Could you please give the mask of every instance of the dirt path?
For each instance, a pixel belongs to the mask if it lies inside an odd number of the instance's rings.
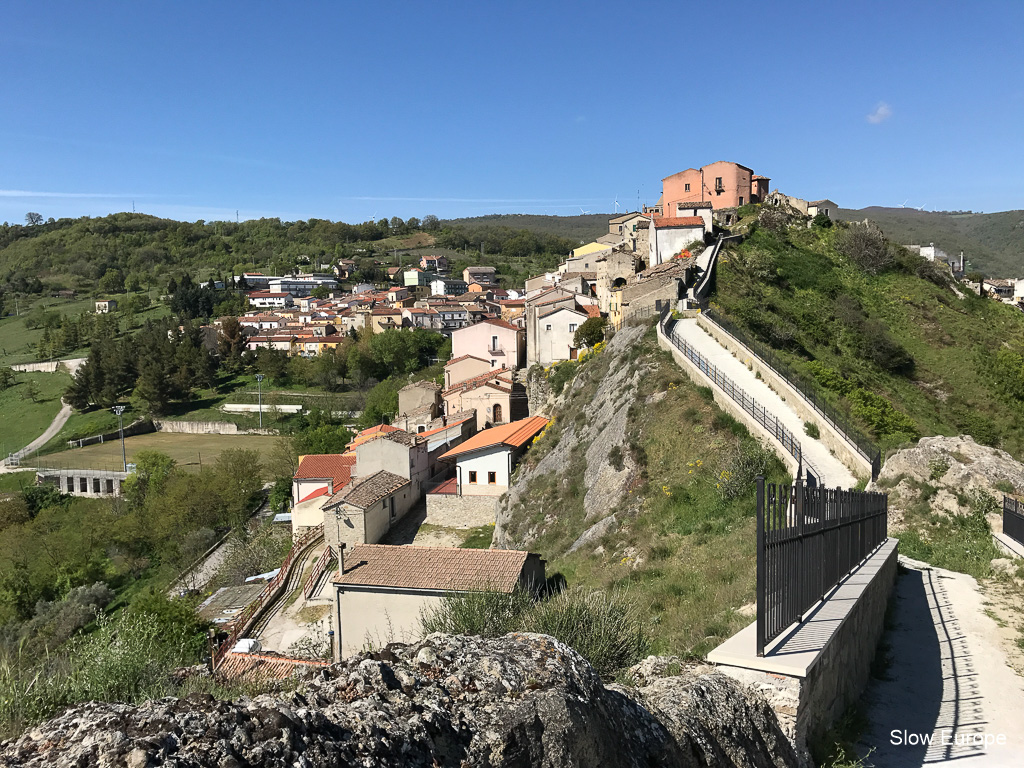
[[[985,597],[972,577],[939,569],[901,557],[891,626],[882,640],[888,645],[888,667],[883,679],[872,679],[861,701],[869,723],[858,749],[861,755],[871,752],[864,765],[882,768],[916,768],[927,764],[966,759],[968,766],[1015,767],[1024,765],[1024,730],[1021,726],[1021,714],[1024,710],[1024,680],[1011,669],[1001,648],[1002,638],[998,623],[985,612]]]

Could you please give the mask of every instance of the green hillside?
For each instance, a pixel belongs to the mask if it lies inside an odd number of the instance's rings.
[[[446,220],[445,225],[460,226],[470,228],[493,227],[509,227],[519,230],[526,230],[539,234],[547,234],[579,241],[588,242],[608,233],[608,221],[614,214],[593,214],[570,216],[560,216],[521,214],[494,214],[484,216]]]
[[[773,231],[758,226],[740,246],[726,251],[719,267],[713,307],[770,346],[802,376],[853,417],[885,449],[892,449],[925,435],[969,433],[979,442],[1000,446],[1019,459],[1024,455],[1024,422],[1019,418],[1024,400],[1024,314],[1010,306],[963,291],[959,298],[948,277],[919,257],[880,239],[863,238],[864,229],[840,226],[826,229],[797,227]]]
[[[901,244],[926,244],[933,243],[951,255],[956,255],[963,251],[970,267],[992,277],[1024,277],[1024,210],[993,213],[961,213],[931,212],[905,208],[870,207],[859,210],[839,210],[839,218],[844,221],[862,221],[867,218],[878,224],[890,239]]]

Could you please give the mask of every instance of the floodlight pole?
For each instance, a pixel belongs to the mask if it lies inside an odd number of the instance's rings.
[[[262,429],[263,427],[262,414],[262,397],[261,388],[262,382],[264,378],[264,374],[259,373],[255,375],[258,386],[259,417],[259,428]]]
[[[123,416],[126,406],[119,405],[112,408],[112,409],[119,419],[119,433],[122,450],[123,467],[123,471],[127,473],[127,465],[125,448],[123,430]]]

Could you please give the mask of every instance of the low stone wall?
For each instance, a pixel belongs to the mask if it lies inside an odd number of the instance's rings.
[[[819,441],[824,445],[857,476],[871,478],[871,462],[853,448],[843,435],[837,430],[812,407],[800,392],[793,387],[748,348],[704,315],[698,315],[697,322],[700,327],[711,334],[719,343],[754,371],[774,390],[781,395],[796,414],[803,420],[818,425],[820,434]]]
[[[452,528],[471,528],[495,523],[496,519],[498,497],[490,496],[460,496],[453,494],[426,494],[426,516],[423,523]]]
[[[278,434],[277,430],[269,429],[244,429],[233,423],[227,422],[181,421],[153,421],[156,431],[169,433],[192,434],[210,434],[233,435],[240,434],[273,435]]]
[[[782,646],[770,646],[763,658],[753,653],[754,625],[745,629],[707,656],[724,673],[765,695],[775,712],[785,732],[799,752],[805,755],[808,742],[821,735],[860,695],[869,680],[872,662],[884,629],[885,613],[897,574],[898,542],[890,538],[840,586],[839,590],[806,618],[801,628],[809,633],[805,640],[798,631],[781,641]],[[749,634],[749,648],[744,648],[741,636]],[[817,622],[825,630],[814,628]]]
[[[121,430],[116,430],[111,432],[79,439],[69,440],[67,444],[71,447],[82,447],[95,444],[107,442],[114,440],[119,440],[122,435]],[[153,422],[146,419],[141,419],[124,427],[123,434],[125,438],[142,434],[147,434],[157,430]]]

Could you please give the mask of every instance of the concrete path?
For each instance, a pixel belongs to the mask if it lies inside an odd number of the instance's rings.
[[[957,760],[968,766],[1007,768],[1024,766],[1024,681],[1008,666],[1000,645],[999,627],[984,611],[984,598],[975,580],[969,576],[935,568],[901,557],[901,570],[894,593],[893,621],[882,641],[888,645],[888,667],[883,679],[873,679],[862,697],[862,707],[870,723],[857,749],[860,755],[869,753],[864,765],[882,768],[910,768]]]
[[[73,408],[62,401],[62,407],[51,423],[40,437],[34,440],[27,446],[14,454],[14,456],[20,459],[32,454],[32,452],[40,448],[60,432],[72,413]],[[19,467],[12,467],[9,471],[19,471],[24,468]],[[3,457],[5,461],[7,457]]]
[[[832,488],[839,487],[846,489],[853,488],[858,481],[852,472],[819,441],[804,434],[804,420],[773,390],[697,324],[696,319],[683,319],[675,323],[672,333],[674,337],[684,339],[706,359],[780,421],[799,441],[804,458],[805,465],[809,465],[821,485]],[[784,451],[780,444],[775,443],[778,453]]]

